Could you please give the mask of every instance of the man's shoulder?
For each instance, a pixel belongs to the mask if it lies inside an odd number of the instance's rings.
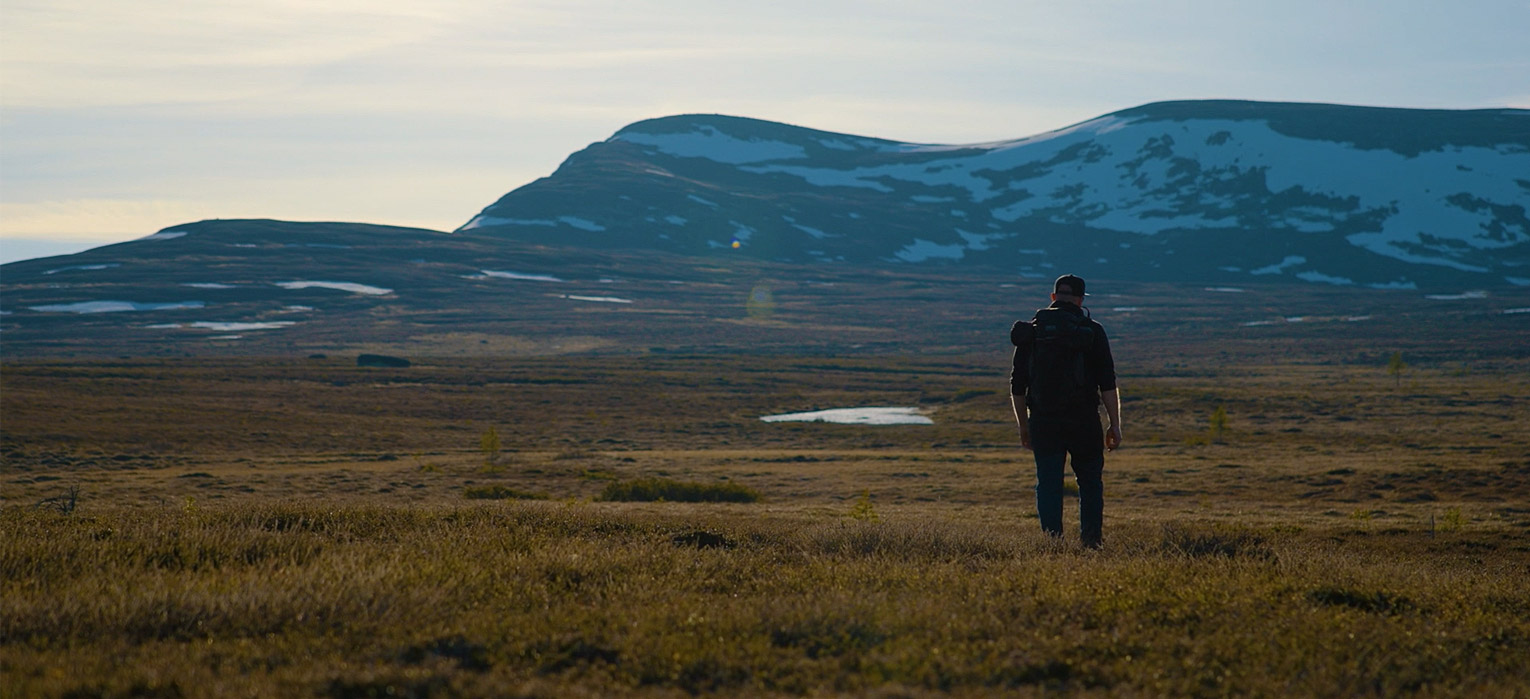
[[[1105,327],[1098,321],[1090,317],[1085,319],[1096,336],[1097,340],[1104,340],[1107,336]]]

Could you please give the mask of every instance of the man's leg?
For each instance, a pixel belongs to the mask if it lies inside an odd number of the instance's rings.
[[[1080,531],[1081,541],[1084,546],[1094,548],[1102,545],[1103,502],[1103,483],[1102,479],[1103,463],[1102,458],[1091,463],[1082,463],[1075,457],[1073,468],[1080,493]]]
[[[1104,464],[1103,431],[1096,415],[1070,424],[1067,435],[1068,449],[1072,456],[1072,466],[1080,494],[1080,530],[1081,542],[1084,546],[1093,548],[1102,546],[1103,501],[1103,468]]]
[[[1063,496],[1063,475],[1066,453],[1057,421],[1050,417],[1032,415],[1029,421],[1036,468],[1036,498],[1038,518],[1044,532],[1053,536],[1061,537],[1063,533],[1062,520]]]

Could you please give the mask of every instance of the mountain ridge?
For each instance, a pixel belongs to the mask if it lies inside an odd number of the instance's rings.
[[[1147,104],[1027,138],[963,145],[902,143],[729,116],[674,116],[637,122],[569,157],[554,174],[508,193],[455,232],[360,223],[225,219],[173,225],[144,238],[69,255],[7,263],[0,278],[0,353],[12,357],[268,355],[350,352],[438,356],[551,355],[573,353],[746,352],[815,354],[992,352],[1013,317],[1028,315],[1060,272],[1089,277],[1098,308],[1124,343],[1153,343],[1174,353],[1189,338],[1223,347],[1316,341],[1349,343],[1357,352],[1379,343],[1426,356],[1455,357],[1468,345],[1493,356],[1523,356],[1516,325],[1530,316],[1530,114],[1522,111],[1412,112],[1337,106],[1219,102]],[[1290,136],[1332,122],[1335,114],[1351,117],[1320,141]]]
[[[1405,288],[1440,285],[1462,272],[1480,284],[1530,284],[1530,188],[1530,112],[1523,110],[1423,110],[1221,100],[1157,103],[1126,109],[1036,136],[977,144],[920,144],[843,134],[727,115],[680,115],[639,121],[573,155],[552,175],[512,191],[458,229],[544,242],[603,247],[646,247],[698,255],[739,248],[739,254],[781,261],[963,263],[1039,276],[1062,266],[1098,275],[1149,280],[1188,278],[1220,283],[1273,274],[1319,283]],[[1125,254],[1133,265],[1108,264]]]

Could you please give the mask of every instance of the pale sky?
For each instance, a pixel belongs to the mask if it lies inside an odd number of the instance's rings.
[[[971,143],[1020,138],[1151,101],[1222,98],[1430,108],[1530,107],[1530,1],[1256,1],[1000,0],[971,2],[743,0],[324,0],[3,0],[0,4],[0,262],[137,238],[171,225],[209,218],[361,221],[452,230],[509,190],[551,173],[567,155],[640,119],[683,113],[725,113],[867,136],[931,143]]]

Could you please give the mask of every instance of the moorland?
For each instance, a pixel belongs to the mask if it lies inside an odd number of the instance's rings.
[[[1525,358],[1494,351],[1388,369],[1386,354],[1291,357],[1274,342],[1258,361],[1183,362],[1196,352],[1140,354],[1121,363],[1128,443],[1107,461],[1107,548],[1097,552],[1041,536],[1031,507],[1027,455],[1018,448],[1006,403],[1005,355],[791,356],[736,353],[418,359],[408,368],[359,368],[351,356],[13,360],[3,368],[4,541],[0,541],[0,673],[9,696],[532,696],[840,694],[894,696],[1073,693],[1119,695],[1509,695],[1525,692],[1530,641],[1530,419]],[[763,414],[862,405],[920,406],[934,425],[871,426],[759,422]],[[753,502],[688,502],[696,492],[745,492]],[[624,500],[639,483],[656,484],[659,501]]]

